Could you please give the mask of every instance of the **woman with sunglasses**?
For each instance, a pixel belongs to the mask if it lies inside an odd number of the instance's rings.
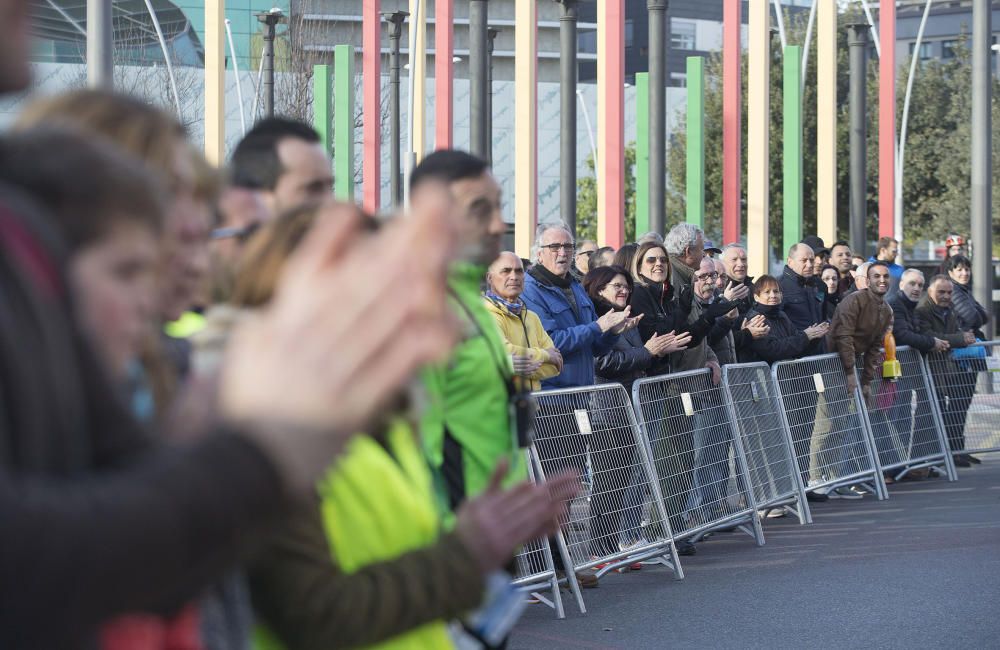
[[[717,318],[732,310],[735,305],[727,299],[721,298],[706,307],[701,315],[689,323],[692,295],[689,289],[684,297],[675,296],[671,281],[671,265],[664,246],[655,242],[646,242],[640,246],[634,258],[633,265],[629,270],[632,274],[635,282],[631,303],[633,317],[643,315],[638,325],[641,337],[646,342],[655,336],[671,333],[677,335],[690,334],[689,346],[696,346],[711,329]],[[669,373],[668,356],[656,358],[648,374],[655,375]]]

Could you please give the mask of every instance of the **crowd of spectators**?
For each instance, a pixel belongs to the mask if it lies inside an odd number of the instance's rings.
[[[535,414],[531,391],[621,383],[627,390],[643,378],[693,371],[718,386],[724,365],[838,352],[853,392],[856,362],[867,400],[886,332],[930,356],[953,450],[961,451],[979,359],[952,354],[981,338],[990,314],[972,298],[970,259],[957,249],[924,291],[924,275],[895,264],[898,242],[880,239],[874,257],[855,269],[849,245],[810,237],[790,248],[782,277],[749,278],[747,250],[735,241],[717,248],[698,227],[684,222],[616,249],[581,240],[561,222],[540,225],[529,260],[503,250],[502,189],[485,161],[457,150],[428,154],[412,172],[407,218],[377,217],[331,197],[332,163],[316,131],[285,117],[264,119],[244,136],[221,171],[209,164],[174,117],[135,99],[108,91],[88,90],[28,102],[0,146],[0,514],[0,647],[192,648],[452,647],[460,637],[502,647],[512,617],[497,614],[522,544],[555,534],[586,473],[591,473],[590,550],[596,557],[640,544],[643,494],[631,469],[639,450],[622,429],[603,428],[589,441],[589,462],[546,467],[546,482],[531,483],[524,461]],[[729,473],[729,434],[680,419],[683,424],[653,436],[657,457],[670,459],[669,517],[678,529],[722,502]],[[0,29],[0,93],[20,91],[29,85],[24,18],[16,12]],[[790,425],[807,428],[824,404],[814,399]],[[582,442],[567,438],[560,457],[583,458]],[[679,395],[665,404],[667,418],[685,412]],[[688,539],[676,545],[682,555],[697,552]],[[583,587],[597,586],[596,575],[581,574]],[[835,496],[815,487],[815,501]],[[979,462],[962,453],[959,466]]]

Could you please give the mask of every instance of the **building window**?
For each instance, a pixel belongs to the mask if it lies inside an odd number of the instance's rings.
[[[959,43],[957,40],[944,40],[941,45],[942,47],[942,59],[953,59],[957,54]]]
[[[597,54],[597,31],[583,31],[578,34],[578,48],[580,53]]]
[[[631,19],[626,19],[624,25],[625,47],[628,48],[632,47],[634,44],[634,21]]]
[[[696,24],[690,21],[671,19],[670,27],[671,31],[671,48],[681,50],[696,50]]]
[[[670,73],[670,81],[669,85],[672,87],[686,88],[686,73]]]
[[[919,59],[923,61],[931,59],[933,55],[933,43],[929,42],[923,42],[920,46]],[[916,41],[909,43],[909,55],[913,57],[916,46]]]

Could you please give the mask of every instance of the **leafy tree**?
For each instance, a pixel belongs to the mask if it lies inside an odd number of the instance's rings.
[[[598,207],[597,185],[595,173],[595,162],[592,155],[587,158],[586,164],[592,175],[578,179],[577,184],[578,191],[577,204],[577,238],[596,240]],[[634,142],[626,146],[625,151],[625,241],[634,241],[636,237],[635,226],[636,200],[636,181],[634,171],[636,159],[636,147]]]
[[[954,59],[921,61],[914,79],[905,151],[903,197],[905,243],[911,244],[920,239],[940,240],[950,231],[969,233],[970,177],[971,56],[965,47],[958,47]],[[722,53],[715,53],[706,61],[705,118],[706,231],[718,242],[721,234],[722,175]],[[837,148],[838,237],[847,238],[849,215],[849,67],[846,29],[838,29],[837,94],[838,107]],[[783,216],[782,159],[782,69],[780,49],[776,42],[771,68],[770,171],[770,232],[775,251],[780,250]],[[809,57],[803,104],[804,234],[816,231],[816,45],[814,38]],[[878,60],[870,56],[867,71],[868,101],[868,182],[867,205],[868,240],[877,239],[878,191]],[[682,111],[667,154],[667,223],[683,221],[685,213],[685,165],[686,143]],[[786,16],[788,43],[804,43],[806,16]],[[909,63],[907,59],[898,68],[897,129],[900,125]],[[993,211],[1000,210],[1000,166],[993,166]],[[743,109],[746,116],[747,78],[747,55],[742,57]],[[993,121],[1000,119],[1000,84],[994,83]],[[864,17],[856,11],[840,15],[841,26]],[[743,160],[746,161],[746,122],[744,118]],[[746,174],[743,170],[741,195],[746,197]],[[994,241],[998,241],[1000,223],[994,221]],[[994,155],[1000,154],[1000,142],[993,140]],[[745,232],[745,207],[741,216],[741,231]]]

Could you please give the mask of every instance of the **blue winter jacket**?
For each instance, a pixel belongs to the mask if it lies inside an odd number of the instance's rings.
[[[596,322],[597,317],[595,307],[581,285],[575,281],[571,284],[580,315],[578,319],[561,288],[540,283],[534,276],[527,272],[521,297],[530,310],[538,315],[544,328],[563,357],[564,363],[563,371],[557,376],[542,381],[542,389],[551,389],[587,386],[595,384],[594,358],[602,355],[611,349],[618,335],[610,333],[602,333]]]

